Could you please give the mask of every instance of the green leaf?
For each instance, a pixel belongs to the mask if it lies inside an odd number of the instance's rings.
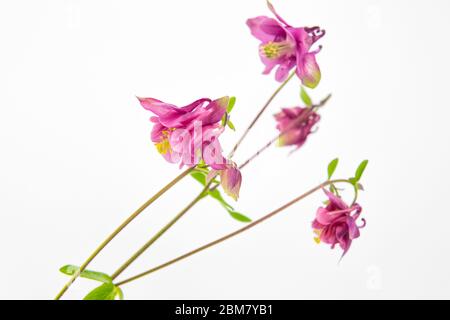
[[[227,124],[230,129],[234,131],[236,130],[234,124],[230,121],[232,120],[228,120]]]
[[[328,166],[328,179],[330,179],[335,171],[338,164],[339,160],[340,159],[336,158],[330,162]]]
[[[251,219],[244,215],[240,213],[233,211],[228,211],[231,216],[232,217],[237,220],[241,222],[245,222],[247,223],[252,221]]]
[[[228,203],[227,203],[218,189],[215,189],[208,192],[209,195],[220,203],[225,209],[230,210],[234,210],[234,208]]]
[[[105,283],[100,286],[94,289],[90,292],[84,297],[84,300],[114,300],[117,293],[117,287],[112,283]]]
[[[363,174],[368,163],[368,160],[365,160],[361,162],[357,169],[355,173],[355,177],[354,177],[357,183],[361,178]]]
[[[197,172],[192,172],[190,175],[196,180],[204,186],[206,185],[206,174],[201,172],[195,171]]]
[[[210,190],[203,196],[210,196],[221,204],[226,211],[235,219],[241,222],[251,222],[252,220],[241,213],[235,212],[233,206],[228,203],[224,198],[221,193],[218,189],[212,189],[214,190]],[[204,186],[206,185],[207,170],[206,172],[200,171],[195,171],[191,173],[192,177],[199,182]]]
[[[312,106],[312,101],[310,97],[306,91],[303,86],[301,86],[300,97],[302,101],[303,101],[306,106]]]
[[[226,111],[229,114],[232,110],[233,109],[236,102],[236,97],[232,96],[233,97],[230,97]]]
[[[85,270],[81,272],[80,277],[81,277],[105,283],[111,283],[112,281],[111,277],[108,275],[104,273],[95,271]],[[67,265],[60,268],[60,272],[70,276],[74,275],[79,269],[79,267],[77,266],[71,265]]]

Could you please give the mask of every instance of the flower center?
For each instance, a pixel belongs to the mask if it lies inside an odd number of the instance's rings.
[[[283,41],[281,42],[269,42],[261,46],[260,49],[261,53],[265,56],[270,59],[276,59],[292,50],[292,46],[287,41]]]

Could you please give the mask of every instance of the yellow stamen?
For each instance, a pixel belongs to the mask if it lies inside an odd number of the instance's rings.
[[[169,131],[166,130],[161,132],[164,138],[160,142],[156,143],[155,144],[156,147],[158,152],[161,154],[167,154],[167,152],[171,152],[171,146],[168,138],[169,134]],[[168,129],[171,130],[173,129]]]
[[[165,139],[160,142],[155,144],[156,147],[158,152],[161,154],[166,154],[171,151],[171,147],[168,139]]]
[[[321,241],[320,238],[321,231],[316,229],[313,231],[317,236],[318,237],[314,237],[314,241],[318,244],[320,244]]]
[[[275,59],[286,53],[291,50],[291,45],[284,41],[285,42],[268,42],[267,44],[263,45],[260,47],[261,53],[265,55],[267,58],[271,59]]]

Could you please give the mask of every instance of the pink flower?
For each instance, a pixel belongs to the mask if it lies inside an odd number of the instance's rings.
[[[276,128],[280,131],[279,146],[288,146],[293,145],[297,146],[297,149],[301,147],[306,141],[309,134],[311,134],[313,126],[320,120],[320,116],[310,108],[294,107],[290,108],[283,108],[282,111],[274,115],[277,124]]]
[[[226,162],[221,152],[221,147],[218,138],[223,131],[220,121],[225,113],[229,98],[224,97],[213,101],[207,98],[199,99],[188,105],[183,107],[179,107],[151,98],[138,98],[143,107],[156,115],[149,119],[154,123],[151,135],[151,139],[160,154],[168,161],[172,163],[180,163],[180,165],[194,166],[199,163],[202,159],[214,169],[224,169]]]
[[[241,188],[242,177],[241,173],[234,162],[229,161],[226,166],[223,170],[211,170],[208,176],[208,180],[211,180],[216,174],[220,175],[221,184],[226,194],[233,198],[236,202],[239,197],[240,186]]]
[[[269,74],[275,66],[278,66],[275,76],[276,80],[280,82],[285,81],[291,69],[296,67],[296,73],[304,85],[311,88],[315,88],[321,80],[321,73],[318,65],[315,56],[320,50],[320,45],[317,50],[310,51],[313,44],[318,40],[325,35],[325,31],[317,27],[306,27],[296,28],[291,26],[277,14],[273,6],[268,2],[269,8],[278,20],[264,16],[260,16],[247,20],[247,24],[251,31],[252,35],[261,41],[260,48],[260,57],[265,66],[264,74]]]
[[[363,225],[357,226],[356,222],[361,213],[362,209],[358,204],[355,204],[350,207],[340,198],[327,190],[324,190],[329,199],[329,203],[325,208],[321,207],[317,210],[316,217],[312,224],[312,226],[317,236],[315,239],[318,243],[323,242],[331,245],[332,250],[337,243],[342,248],[343,252],[342,256],[344,256],[350,248],[352,241],[360,236],[359,229],[364,227],[366,223],[364,218],[362,219]]]

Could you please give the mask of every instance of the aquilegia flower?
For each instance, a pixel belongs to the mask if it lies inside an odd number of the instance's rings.
[[[260,16],[246,20],[251,31],[252,35],[261,41],[259,54],[261,59],[265,66],[264,74],[269,74],[275,66],[278,66],[275,76],[276,80],[280,82],[284,81],[288,76],[290,70],[296,67],[296,73],[304,85],[311,88],[315,88],[321,80],[321,73],[318,65],[315,56],[321,49],[320,45],[316,50],[310,51],[313,44],[318,40],[325,35],[325,31],[317,27],[304,27],[296,28],[291,26],[277,14],[273,6],[268,2],[269,8],[278,20],[264,16]]]
[[[188,105],[183,107],[177,107],[171,104],[152,98],[138,98],[143,107],[156,115],[149,119],[154,123],[151,135],[151,139],[160,154],[168,161],[172,163],[180,163],[180,165],[194,166],[199,163],[202,159],[214,169],[224,169],[226,166],[226,159],[222,156],[221,147],[218,138],[223,131],[220,122],[225,113],[229,98],[226,96],[216,100],[205,98],[199,99]]]
[[[355,204],[350,207],[339,197],[328,191],[324,190],[328,198],[329,202],[325,208],[321,207],[317,210],[316,217],[312,223],[312,227],[316,235],[315,241],[319,243],[323,242],[331,245],[332,250],[337,243],[342,248],[343,252],[342,257],[346,254],[350,247],[353,240],[359,237],[360,233],[359,229],[364,227],[366,223],[365,219],[361,219],[363,223],[360,227],[356,223],[356,222],[360,215],[362,208],[357,204]]]
[[[280,131],[281,134],[278,142],[279,146],[289,146],[293,145],[297,146],[297,150],[306,142],[307,138],[312,131],[313,126],[320,120],[320,116],[310,108],[304,107],[293,107],[291,108],[284,108],[278,113],[274,115],[277,124],[276,128]]]

